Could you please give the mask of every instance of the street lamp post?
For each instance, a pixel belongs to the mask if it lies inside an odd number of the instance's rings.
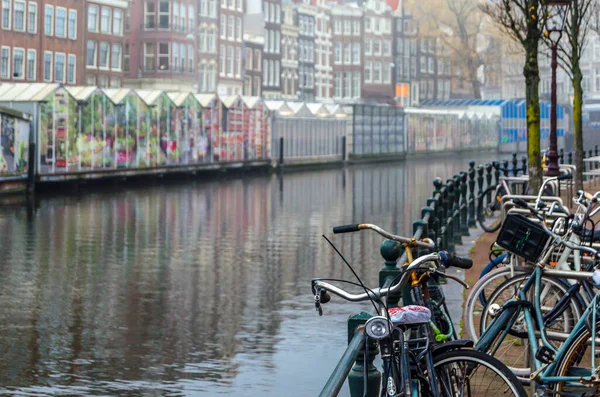
[[[547,10],[548,14],[546,24],[546,35],[551,43],[551,69],[552,73],[551,92],[550,136],[550,146],[548,154],[548,163],[546,176],[555,176],[560,175],[558,161],[559,156],[557,145],[557,90],[556,73],[558,64],[557,59],[558,44],[561,38],[568,10],[571,0],[548,0],[547,5]]]

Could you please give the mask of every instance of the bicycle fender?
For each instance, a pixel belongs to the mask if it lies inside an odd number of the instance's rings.
[[[448,341],[444,343],[438,344],[433,345],[432,350],[432,354],[433,356],[447,352],[452,350],[456,350],[466,348],[468,349],[473,348],[474,344],[473,340],[463,339],[459,339],[452,341]]]

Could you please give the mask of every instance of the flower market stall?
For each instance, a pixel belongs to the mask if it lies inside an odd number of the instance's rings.
[[[201,117],[200,124],[201,132],[199,144],[195,147],[197,148],[196,158],[201,159],[206,163],[218,162],[220,158],[221,136],[220,132],[221,120],[221,105],[219,97],[214,94],[196,94],[195,97],[201,105]]]
[[[177,164],[179,160],[180,151],[177,145],[177,130],[174,128],[177,123],[176,117],[176,106],[165,92],[158,90],[136,90],[142,101],[149,107],[149,122],[145,143],[138,148],[138,156],[143,156],[148,167],[152,167]]]
[[[0,183],[8,180],[21,179],[26,178],[28,170],[28,157],[31,115],[12,109],[0,107]]]

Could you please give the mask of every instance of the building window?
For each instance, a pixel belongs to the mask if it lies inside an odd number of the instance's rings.
[[[235,65],[236,71],[235,69],[235,74],[237,77],[241,76],[241,59],[242,61],[241,52],[241,48],[237,47],[236,50],[236,60]]]
[[[14,11],[14,30],[24,32],[25,30],[25,1],[15,0],[14,5],[15,10]]]
[[[32,81],[36,80],[36,56],[37,52],[33,49],[29,49],[27,53],[27,80]]]
[[[24,69],[24,55],[25,57],[24,49],[20,48],[21,49],[13,48],[13,79],[23,80],[25,76]],[[16,17],[15,20],[16,23]]]
[[[343,73],[344,85],[344,89],[343,96],[346,97],[350,97],[351,95],[351,73],[349,72],[345,72]]]
[[[98,86],[101,88],[108,88],[109,81],[108,76],[104,75],[100,75],[99,77],[98,75]]]
[[[97,27],[98,17],[98,7],[95,5],[89,5],[88,12],[88,30],[91,32],[97,32],[98,26]]]
[[[214,64],[212,64],[208,66],[208,77],[207,90],[210,92],[214,92],[216,89],[216,68]]]
[[[2,0],[2,28],[8,30],[11,28],[11,1],[9,0]]]
[[[383,55],[386,56],[390,56],[391,54],[391,44],[389,40],[383,40]]]
[[[195,72],[194,71],[194,52],[193,47],[192,45],[188,45],[188,57],[189,67],[188,71],[191,73]]]
[[[250,48],[245,48],[245,52],[244,50],[245,56],[245,67],[246,71],[253,70],[253,50]]]
[[[370,39],[368,39],[364,41],[365,46],[364,49],[365,55],[371,55],[371,45],[372,43]]]
[[[103,33],[110,33],[111,31],[111,9],[108,7],[102,7],[101,10],[101,21],[100,26],[102,34]]]
[[[160,42],[159,45],[159,52],[158,56],[159,68],[160,71],[164,71],[169,70],[170,48],[170,43],[166,42]]]
[[[225,46],[223,45],[220,46],[219,57],[220,75],[225,77],[226,65],[225,55],[226,56],[225,50]]]
[[[114,44],[112,45],[111,64],[111,68],[114,70],[121,70],[121,45],[119,44]]]
[[[242,21],[240,17],[237,17],[236,20],[236,39],[241,42],[242,38]]]
[[[37,33],[37,3],[33,2],[29,2],[28,5],[28,32],[31,33]]]
[[[101,42],[99,46],[99,67],[102,68],[108,68],[109,66],[109,44],[106,42]]]
[[[168,1],[160,1],[159,4],[159,29],[169,29],[170,25],[170,2]]]
[[[205,17],[210,15],[207,13],[208,5],[208,0],[200,0],[200,11],[199,9],[200,16],[201,16]]]
[[[110,87],[113,88],[120,88],[121,86],[121,80],[119,77],[115,77],[113,76],[110,81]]]
[[[370,83],[372,80],[371,72],[372,66],[371,62],[367,62],[365,63],[364,72],[364,76],[365,82]]]
[[[88,66],[96,67],[97,63],[96,61],[97,49],[97,43],[94,41],[89,40],[87,43],[86,64]]]
[[[96,82],[96,76],[94,75],[87,75],[85,79],[85,84],[89,86],[93,86],[97,85]]]
[[[376,39],[377,40],[373,40],[373,55],[381,55],[381,41]]]
[[[344,35],[350,35],[351,33],[351,21],[349,20],[344,20],[343,23],[343,31]]]
[[[354,72],[352,78],[352,95],[350,95],[354,98],[359,98],[361,97],[360,92],[360,72]]]
[[[154,71],[155,67],[155,44],[152,42],[146,42],[144,45],[144,70],[147,71]]]
[[[381,79],[381,63],[379,62],[375,62],[373,66],[373,83],[379,84],[382,82]]]
[[[188,30],[191,32],[193,32],[195,28],[195,21],[194,14],[195,16],[194,7],[190,5],[188,7]]]
[[[179,3],[175,1],[173,4],[173,17],[172,26],[174,31],[178,31],[179,29]]]
[[[365,17],[364,21],[365,23],[365,30],[366,32],[370,32],[371,30],[371,18],[369,17]]]
[[[57,7],[56,10],[56,37],[58,37],[65,38],[66,36],[66,9],[61,7]]]
[[[261,59],[261,53],[259,49],[255,49],[254,52],[254,69],[258,71],[262,70],[261,69],[262,62]]]
[[[232,41],[235,39],[234,35],[235,23],[234,18],[231,14],[228,18],[228,36],[227,36],[230,41]]]
[[[146,30],[154,29],[155,27],[155,2],[151,0],[152,1],[146,1],[145,4],[145,25],[144,25]]]
[[[45,35],[52,36],[54,33],[54,10],[53,6],[49,5],[45,5],[45,18],[44,31]]]
[[[352,60],[354,65],[359,65],[360,63],[360,43],[353,43],[352,48]]]
[[[8,79],[10,75],[10,47],[4,47],[4,45],[1,49],[0,72],[0,77],[3,78]]]
[[[360,36],[360,22],[355,20],[354,22],[353,20],[353,35],[358,36]]]
[[[225,40],[226,36],[227,19],[225,15],[221,15],[220,24],[220,37]]]
[[[178,70],[179,62],[179,47],[177,43],[173,43],[172,45],[173,61],[173,71],[177,72],[176,71]]]
[[[263,83],[265,86],[268,85],[268,80],[269,74],[268,70],[269,70],[268,60],[265,59],[263,62]]]
[[[69,54],[68,57],[68,66],[67,79],[69,84],[75,84],[76,80],[76,56],[73,54]]]
[[[75,10],[69,10],[68,35],[69,39],[76,40],[77,36],[77,11]]]
[[[227,48],[227,75],[232,77],[233,73],[234,57],[233,47],[229,46]]]
[[[383,67],[383,83],[389,84],[391,81],[391,66],[389,65],[384,64]]]
[[[339,98],[343,97],[342,96],[342,73],[338,72],[335,73],[334,84],[334,97]]]
[[[341,62],[341,43],[337,42],[335,43],[334,44],[334,63],[336,64],[340,64]]]
[[[186,28],[186,5],[182,3],[180,3],[180,9],[179,13],[180,19],[179,25],[180,29],[181,32],[185,32]]]
[[[123,70],[125,73],[129,73],[130,69],[130,48],[128,43],[124,43],[123,66]]]
[[[206,64],[203,63],[199,65],[199,74],[198,91],[201,92],[206,92],[207,90],[207,75]]]
[[[53,81],[52,80],[52,65],[53,53],[48,51],[44,51],[44,81],[49,82]]]
[[[346,64],[351,64],[351,43],[344,43],[343,50],[343,63]]]
[[[217,8],[216,4],[217,0],[209,0],[208,7],[209,5],[208,11],[208,15],[213,18],[216,18],[217,16]]]
[[[113,35],[121,36],[123,33],[123,12],[124,11],[115,9],[113,13]]]

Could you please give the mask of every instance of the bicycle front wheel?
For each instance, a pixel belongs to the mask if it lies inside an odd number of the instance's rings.
[[[487,232],[492,233],[498,230],[502,223],[501,215],[502,205],[502,197],[505,193],[503,188],[501,188],[497,191],[497,186],[492,186],[487,189],[484,192],[478,199],[477,214],[477,220],[482,229]],[[490,202],[486,203],[488,197],[490,197]]]
[[[502,363],[488,354],[474,350],[454,350],[434,356],[434,368],[439,386],[440,396],[444,397],[465,396],[487,396],[526,396],[525,390],[515,375]]]

